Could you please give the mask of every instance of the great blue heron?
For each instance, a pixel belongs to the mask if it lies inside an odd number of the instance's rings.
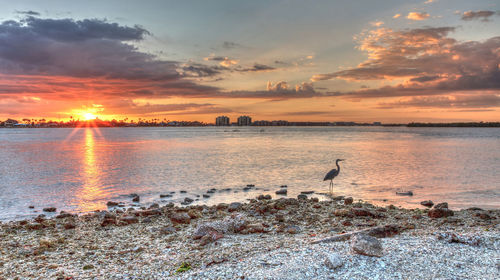
[[[343,161],[345,159],[337,159],[336,162],[337,169],[335,169],[335,168],[329,171],[324,178],[323,182],[324,181],[330,180],[329,191],[330,195],[333,191],[333,179],[339,174],[340,170],[339,161]]]

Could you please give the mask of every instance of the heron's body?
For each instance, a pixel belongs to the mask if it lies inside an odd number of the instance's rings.
[[[337,168],[335,170],[335,168],[329,171],[324,178],[323,182],[324,181],[330,180],[329,190],[331,194],[333,191],[333,179],[339,174],[340,170],[339,161],[343,161],[342,159],[338,159],[337,158],[336,163]]]

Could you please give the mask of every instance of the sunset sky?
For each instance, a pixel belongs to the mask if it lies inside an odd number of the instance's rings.
[[[202,1],[38,1],[0,1],[0,119],[21,118],[83,119],[85,115],[91,113],[103,119],[165,118],[171,120],[196,120],[212,122],[217,115],[227,115],[233,119],[240,115],[251,115],[254,120],[325,121],[440,122],[463,121],[500,121],[500,0],[338,1]]]

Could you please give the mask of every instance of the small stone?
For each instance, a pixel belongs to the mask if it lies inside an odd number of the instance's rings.
[[[443,203],[439,203],[434,206],[435,209],[444,209],[444,208],[448,209],[448,203],[446,202],[441,202]]]
[[[289,233],[290,234],[295,234],[301,231],[301,228],[299,226],[293,225],[291,225],[285,228],[285,232]]]
[[[126,224],[131,224],[138,223],[139,221],[137,217],[133,216],[126,216],[121,218],[120,217],[120,221]]]
[[[90,264],[83,266],[83,270],[87,270],[94,269],[94,266]]]
[[[383,256],[383,249],[380,241],[376,238],[371,236],[360,234],[355,234],[351,239],[351,248],[352,252],[363,255],[379,257]]]
[[[141,223],[151,223],[152,221],[153,220],[149,217],[147,217],[143,219],[142,218]]]
[[[140,201],[140,197],[137,195],[133,197],[132,201],[135,202],[139,202]]]
[[[429,208],[433,206],[435,204],[430,200],[425,200],[427,201],[423,201],[419,203],[424,206],[429,207]]]
[[[372,212],[366,209],[362,208],[352,208],[351,210],[354,215],[357,216],[367,216],[371,217],[375,216]]]
[[[106,205],[109,207],[114,207],[119,205],[119,203],[118,202],[108,201]]]
[[[64,228],[67,230],[76,228],[76,225],[73,223],[69,222],[69,223],[64,224]]]
[[[231,212],[237,211],[241,209],[242,205],[242,204],[238,202],[235,202],[231,203],[228,207],[228,211]]]
[[[30,209],[34,209],[36,207],[32,205],[31,205],[27,207]]]
[[[351,205],[353,203],[353,199],[352,197],[348,197],[344,199],[344,204],[347,205]]]
[[[454,214],[454,212],[453,211],[446,208],[434,208],[430,210],[429,209],[428,215],[429,217],[434,218],[439,218],[453,216]]]
[[[160,198],[168,198],[173,196],[170,194],[160,194]]]
[[[287,194],[287,190],[288,189],[284,188],[282,189],[281,189],[275,192],[276,194],[281,195],[285,195]]]
[[[280,188],[287,188],[287,185],[281,185]]]
[[[189,224],[191,220],[190,216],[185,212],[176,212],[172,214],[171,213],[170,220],[175,224]]]
[[[202,198],[210,198],[210,195],[206,194],[201,195],[204,197]]]
[[[43,208],[43,211],[46,212],[56,212],[57,209],[54,207],[46,207],[48,208]]]
[[[405,192],[396,192],[396,195],[407,196],[413,196],[413,192],[411,191],[407,191]]]
[[[271,195],[267,194],[269,195],[264,195],[262,194],[258,196],[257,199],[260,200],[268,200],[272,199]]]
[[[180,193],[187,193],[187,191],[185,190],[181,190]]]
[[[181,201],[181,204],[186,205],[191,204],[194,200],[190,198],[186,197],[182,203]]]
[[[56,219],[60,219],[64,218],[71,217],[74,215],[64,211],[61,211],[60,214],[55,217]]]
[[[333,270],[340,267],[344,264],[344,262],[342,258],[339,254],[335,253],[331,253],[326,256],[325,263],[326,267]]]
[[[154,203],[148,208],[151,209],[158,209],[159,208],[159,204],[158,203]]]
[[[302,191],[301,194],[312,194],[315,192],[313,191]]]
[[[160,229],[160,233],[163,234],[167,235],[168,234],[175,233],[177,231],[175,227],[169,226],[165,226],[167,227],[163,227]]]
[[[307,198],[307,195],[303,194],[300,194],[296,197],[300,200],[307,200],[308,196]]]
[[[43,225],[39,223],[33,222],[35,223],[31,223],[27,224],[27,226],[26,227],[31,230],[39,230],[43,228]]]

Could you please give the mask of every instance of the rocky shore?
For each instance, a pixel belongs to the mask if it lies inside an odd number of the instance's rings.
[[[364,202],[356,202],[351,198],[335,197],[322,201],[302,195],[297,198],[272,199],[268,196],[261,196],[246,203],[219,204],[212,206],[197,205],[180,207],[170,203],[166,205],[153,204],[146,207],[125,209],[118,204],[108,204],[109,210],[79,215],[63,212],[49,218],[41,215],[32,220],[14,221],[0,224],[0,279],[402,279],[500,279],[500,210],[485,210],[475,208],[453,211],[444,203],[423,203],[430,209],[403,209],[392,206],[380,207]]]

